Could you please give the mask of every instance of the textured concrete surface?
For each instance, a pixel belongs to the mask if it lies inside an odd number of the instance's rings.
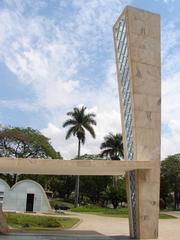
[[[133,161],[133,162],[122,160],[121,161],[117,160],[84,160],[86,161],[78,160],[58,160],[50,159],[52,160],[42,159],[26,159],[26,161],[22,158],[10,158],[0,157],[0,173],[10,173],[15,172],[19,174],[30,174],[65,175],[105,175],[116,175],[118,176],[125,173],[125,171],[129,171],[137,169],[151,169],[156,166],[150,161]]]
[[[117,73],[121,110],[121,115],[125,156],[126,159],[133,154],[133,160],[143,161],[147,160],[156,163],[160,163],[161,107],[161,87],[160,32],[160,16],[156,14],[129,6],[127,6],[113,27],[116,58]],[[140,170],[135,170],[135,180],[129,177],[127,188],[129,207],[130,231],[132,236],[137,236],[146,239],[152,238],[156,239],[158,232],[159,195],[160,181],[160,164],[152,171]],[[123,40],[126,34],[127,43]],[[127,68],[128,75],[124,74]],[[130,103],[131,108],[128,107]],[[135,195],[135,201],[133,197]]]

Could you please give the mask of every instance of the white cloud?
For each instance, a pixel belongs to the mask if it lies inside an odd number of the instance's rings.
[[[3,26],[0,31],[1,40],[0,51],[0,56],[8,67],[18,78],[23,83],[30,84],[36,92],[38,104],[44,107],[51,108],[64,105],[65,100],[69,99],[69,94],[78,87],[78,79],[73,79],[78,63],[77,56],[78,52],[74,51],[73,47],[68,40],[65,42],[63,34],[56,26],[52,25],[52,27],[50,35],[46,36],[50,23],[46,20],[40,17],[27,19],[19,13],[18,15],[9,11],[3,11],[0,15],[1,22]],[[55,37],[50,41],[51,34]],[[63,95],[60,98],[59,95]]]
[[[100,153],[100,144],[102,143],[104,136],[110,132],[116,133],[117,132],[121,132],[121,127],[119,106],[119,102],[117,94],[117,85],[115,77],[115,65],[110,62],[106,72],[106,79],[103,86],[98,90],[96,92],[88,93],[88,95],[91,99],[91,108],[87,109],[88,112],[94,112],[96,115],[97,126],[94,127],[96,134],[96,139],[93,139],[87,132],[86,137],[86,143],[82,146],[81,150],[81,154],[88,153]],[[72,137],[68,140],[65,140],[65,137],[67,129],[62,129],[62,125],[65,120],[69,116],[63,115],[59,115],[54,121],[53,123],[49,123],[47,128],[42,129],[42,133],[48,137],[52,139],[52,143],[56,149],[57,149],[61,152],[62,156],[68,159],[73,158],[77,155],[77,142],[76,138]],[[77,106],[81,106],[84,104],[80,104]]]
[[[73,139],[65,141],[65,135],[66,129],[62,129],[61,126],[65,118],[65,113],[77,104],[82,103],[90,107],[97,115],[96,140],[87,137],[86,145],[82,148],[82,152],[98,152],[100,144],[105,134],[109,132],[120,132],[120,121],[119,106],[114,61],[112,31],[112,26],[122,10],[123,6],[131,1],[123,0],[109,0],[105,1],[99,0],[78,1],[72,0],[71,3],[75,11],[64,19],[59,19],[58,23],[47,17],[35,15],[30,12],[25,16],[26,9],[31,0],[27,4],[19,5],[17,0],[14,4],[8,1],[10,8],[0,11],[0,19],[2,26],[0,30],[0,36],[2,36],[0,44],[0,57],[8,67],[18,78],[21,84],[29,84],[34,90],[36,94],[36,101],[38,106],[48,109],[51,119],[47,127],[41,130],[45,135],[51,138],[54,146],[66,157],[75,157],[77,150],[76,141]],[[99,51],[104,52],[109,58],[103,58],[104,64],[96,62]],[[98,72],[101,72],[101,76],[95,76],[88,72],[98,64],[99,66]],[[66,0],[58,7],[59,15],[63,14],[64,8],[67,4]],[[36,13],[41,7],[41,5],[36,5]],[[61,111],[57,112],[60,107]]]
[[[67,140],[66,142],[65,137],[65,129],[62,129],[61,125],[59,128],[58,126],[53,124],[54,123],[49,123],[47,128],[42,129],[41,132],[46,136],[51,139],[51,142],[53,146],[54,146],[56,150],[60,152],[63,157],[65,157],[65,159],[70,159],[76,156],[77,155],[76,151],[77,147],[77,144],[75,140],[73,139]]]
[[[162,155],[162,158],[164,158],[168,155],[174,154],[180,152],[180,148],[179,141],[180,137],[179,128],[180,121],[179,123],[180,115],[179,107],[180,97],[180,71],[179,67],[180,57],[180,31],[177,23],[171,21],[167,24],[163,21],[162,32],[162,73],[163,78],[162,85],[162,122],[166,127],[167,129],[163,131],[162,138],[162,147],[161,151]]]
[[[49,109],[76,104],[78,104],[78,101],[84,98],[84,93],[79,86],[79,77],[83,79],[83,76],[80,76],[82,67],[94,62],[95,55],[98,48],[111,43],[112,39],[112,25],[122,8],[128,1],[115,0],[111,1],[101,1],[97,0],[89,1],[77,1],[73,0],[72,4],[76,9],[76,13],[61,20],[61,24],[57,24],[51,19],[36,15],[30,14],[30,17],[23,14],[32,1],[27,1],[26,5],[22,0],[20,5],[18,1],[12,2],[7,0],[7,4],[10,8],[2,10],[0,13],[1,28],[0,33],[1,38],[0,49],[0,57],[14,74],[15,73],[20,81],[26,84],[30,84],[35,91],[37,96],[37,101],[39,105]],[[44,5],[42,1],[38,1],[37,9]],[[112,51],[110,51],[110,59],[112,56]],[[13,6],[16,11],[12,11]],[[104,52],[108,50],[104,47]],[[94,65],[89,65],[90,69]],[[61,5],[58,11],[61,11]],[[71,92],[71,98],[68,97]]]
[[[71,6],[74,10],[66,16],[65,10],[69,1],[60,1],[56,11],[58,19],[53,19],[53,17],[41,16],[39,12],[43,8],[49,3],[45,1],[33,1],[33,8],[31,7],[32,1],[30,0],[25,1],[21,0],[12,1],[8,0],[4,6],[0,11],[0,20],[1,24],[0,33],[0,58],[17,77],[20,83],[29,85],[35,92],[36,98],[32,101],[37,103],[32,108],[44,108],[48,110],[49,116],[49,125],[41,131],[47,136],[51,138],[54,146],[61,152],[64,157],[69,158],[74,157],[77,152],[77,145],[73,138],[65,142],[65,137],[66,129],[62,129],[61,125],[66,118],[65,113],[78,104],[83,104],[89,106],[91,110],[97,114],[96,140],[92,139],[88,136],[86,144],[82,149],[82,153],[89,152],[99,152],[99,146],[105,134],[109,132],[120,132],[120,123],[119,104],[115,71],[113,50],[112,29],[113,24],[125,5],[132,1],[120,0],[74,0],[70,1]],[[170,131],[170,135],[164,134],[162,137],[162,156],[178,151],[178,122],[180,118],[178,102],[180,102],[179,82],[180,74],[179,68],[180,56],[179,46],[180,40],[180,31],[177,27],[177,23],[171,22],[167,24],[163,21],[162,26],[162,57],[163,77],[162,92],[163,96],[162,107],[162,115],[163,123],[168,125]],[[14,106],[15,102],[19,104],[24,110],[28,110],[27,104],[19,101],[0,101],[0,105]],[[98,66],[99,68],[94,75],[90,70]],[[102,51],[108,58],[102,57]],[[163,2],[173,2],[167,0]],[[61,19],[62,14],[64,18]]]
[[[162,158],[164,158],[169,155],[175,154],[180,152],[180,145],[179,141],[180,137],[180,121],[171,120],[169,123],[169,126],[171,130],[171,133],[169,135],[163,136],[162,137]]]

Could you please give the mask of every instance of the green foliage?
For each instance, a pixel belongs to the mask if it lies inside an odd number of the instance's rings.
[[[21,128],[16,127],[12,128],[5,128],[0,130],[0,156],[3,157],[8,157],[29,158],[45,158],[60,159],[62,158],[59,152],[56,152],[49,142],[49,139],[44,136],[38,131],[31,128]]]
[[[71,194],[74,190],[75,180],[75,176],[54,176],[49,178],[50,183],[49,185],[49,189],[55,193],[56,193],[56,196],[60,198],[63,198],[64,200],[69,199],[69,198]]]
[[[72,209],[73,212],[91,213],[92,213],[100,215],[114,216],[123,217],[128,217],[128,209],[126,208],[119,208],[115,209],[107,208],[103,208],[96,205],[87,205],[83,207],[80,207]]]
[[[83,154],[85,155],[81,155],[79,158],[79,159],[86,160],[104,160],[104,156],[103,158],[100,154]]]
[[[41,158],[60,159],[62,158],[59,152],[56,152],[54,148],[50,145],[49,139],[44,136],[38,131],[31,128],[20,128],[17,127],[13,128],[5,128],[0,130],[0,157],[4,157],[25,158]],[[20,180],[24,179],[25,178],[29,178],[38,182],[44,186],[45,184],[46,186],[45,180],[46,182],[47,178],[48,177],[27,175],[25,176],[21,175]],[[1,174],[0,177],[7,181],[11,187],[17,180],[17,176],[16,174],[13,176],[9,174]]]
[[[108,176],[81,176],[80,188],[81,190],[81,196],[86,196],[91,201],[89,202],[95,203],[99,202],[101,197],[101,192],[106,190],[107,186],[107,185],[112,183],[112,177]],[[82,201],[84,201],[83,197],[81,197]]]
[[[25,214],[7,213],[5,213],[8,225],[14,228],[21,229],[23,228],[28,229],[41,229],[56,228],[60,229],[69,228],[71,227],[79,221],[77,218],[68,218],[56,217],[38,216],[34,216]]]
[[[57,228],[61,227],[61,225],[57,218],[51,217],[46,217],[34,216],[19,214],[10,213],[6,214],[8,226],[9,225],[21,227],[34,227],[51,228]]]
[[[128,209],[126,208],[119,208],[113,209],[107,208],[103,208],[96,205],[87,205],[85,206],[72,209],[73,213],[74,212],[88,213],[97,215],[113,217],[128,218]],[[177,218],[168,214],[162,213],[160,213],[159,218],[162,219],[172,219]]]
[[[119,177],[119,179],[117,181],[117,185],[114,186],[113,184],[108,186],[106,190],[106,196],[108,200],[110,200],[114,208],[117,208],[120,202],[123,203],[121,202],[125,202],[127,201],[126,196],[126,192],[125,179],[123,177]]]
[[[176,219],[176,217],[168,214],[162,213],[160,213],[159,218],[162,219]]]
[[[123,148],[123,144],[122,135],[120,134],[116,134],[110,133],[104,137],[104,142],[101,144],[100,149],[102,150],[101,155],[111,159],[114,160],[119,160],[123,158],[124,157]]]
[[[95,115],[94,113],[86,113],[86,107],[82,106],[84,107],[79,108],[75,107],[73,110],[73,111],[67,113],[67,114],[70,118],[64,122],[63,127],[70,127],[67,132],[66,137],[66,139],[70,138],[71,136],[72,135],[77,137],[80,142],[84,144],[85,142],[85,130],[86,130],[90,133],[93,138],[95,138],[95,132],[92,126],[97,124],[96,123],[95,119],[94,121]]]
[[[177,205],[180,204],[180,154],[176,154],[174,155],[168,156],[165,160],[161,162],[161,187],[160,191],[161,199],[161,204],[163,199],[164,205],[164,207],[167,207],[172,205],[171,203],[174,202],[173,204],[174,206],[173,207],[175,211],[177,209]]]

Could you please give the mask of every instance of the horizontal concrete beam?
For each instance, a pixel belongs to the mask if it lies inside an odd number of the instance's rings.
[[[14,158],[6,158],[2,157],[0,160],[0,173],[8,173],[27,174],[31,174],[54,175],[123,175],[125,172],[138,169],[152,169],[156,165],[155,161],[131,161],[123,160],[119,161],[115,160],[61,160],[34,159]]]

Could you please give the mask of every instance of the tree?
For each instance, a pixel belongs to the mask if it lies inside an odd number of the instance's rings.
[[[67,199],[68,201],[70,197],[72,192],[73,192],[74,188],[75,181],[75,177],[73,176],[52,176],[50,179],[49,186],[49,190],[53,191],[58,197],[62,198],[66,201]]]
[[[124,157],[123,148],[123,142],[122,135],[118,133],[114,134],[112,133],[110,133],[104,137],[104,142],[101,144],[100,149],[102,150],[101,152],[101,156],[108,158],[112,160],[120,160]],[[117,177],[115,177],[113,178],[114,182],[113,184],[115,189],[116,187],[117,189]]]
[[[100,149],[102,150],[101,155],[111,159],[112,160],[120,160],[124,157],[123,148],[123,144],[122,135],[117,133],[117,134],[110,133],[104,137],[104,142],[101,144]]]
[[[111,202],[114,208],[117,208],[119,204],[120,201],[121,205],[121,207],[123,202],[127,202],[126,191],[126,186],[125,179],[124,177],[120,177],[117,182],[117,187],[116,187],[110,183],[111,184],[108,184],[105,191],[101,192],[101,200],[104,205],[105,201],[107,203],[109,201]]]
[[[79,158],[79,159],[86,160],[104,160],[104,158],[100,155],[102,154],[83,154],[85,155],[81,155]]]
[[[26,158],[41,158],[60,159],[62,158],[59,152],[56,152],[49,142],[49,139],[44,136],[38,131],[31,128],[23,128],[14,127],[10,128],[5,128],[0,130],[0,157]],[[15,173],[13,179],[11,175],[6,175],[9,184],[12,185],[17,181],[17,176]]]
[[[78,160],[80,156],[81,144],[85,144],[85,131],[88,131],[93,138],[95,138],[95,132],[93,128],[93,125],[96,125],[95,116],[95,114],[93,113],[86,113],[86,106],[85,108],[84,106],[80,108],[76,107],[73,110],[73,111],[67,113],[67,116],[71,117],[65,121],[63,125],[63,127],[70,127],[67,132],[66,137],[66,139],[69,139],[72,135],[78,138],[78,152],[77,156]],[[79,191],[79,176],[76,177],[75,196],[75,207],[79,206],[78,205]]]
[[[84,202],[83,196],[89,199],[90,201],[91,202],[95,204],[95,203],[99,203],[101,200],[101,193],[107,189],[108,184],[112,184],[112,177],[110,176],[83,176],[82,175],[80,184],[81,192],[81,196],[80,196],[82,201]]]
[[[176,154],[174,155],[168,156],[165,160],[161,162],[161,197],[167,204],[168,199],[170,199],[173,195],[174,203],[174,210],[177,210],[180,203],[180,154]]]

